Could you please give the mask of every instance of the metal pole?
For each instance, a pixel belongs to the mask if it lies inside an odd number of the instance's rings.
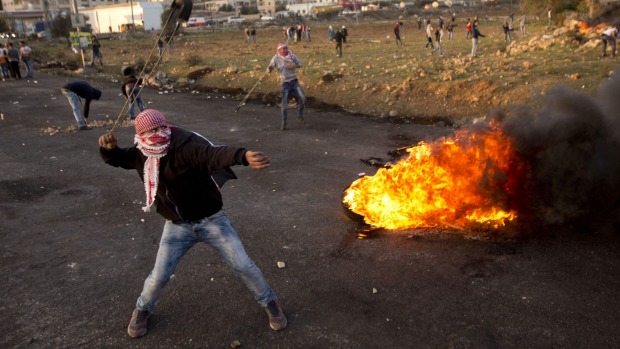
[[[135,29],[134,15],[133,8],[133,0],[130,0],[131,11],[132,23],[132,27],[133,27],[131,31],[134,31]]]

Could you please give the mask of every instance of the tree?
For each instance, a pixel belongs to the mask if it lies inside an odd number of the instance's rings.
[[[220,12],[233,12],[234,10],[233,6],[229,4],[223,4],[219,9]]]
[[[70,33],[74,30],[72,25],[71,20],[68,16],[59,15],[54,18],[52,23],[52,27],[51,32],[53,38],[59,38],[63,37],[67,39],[68,46],[71,47]]]

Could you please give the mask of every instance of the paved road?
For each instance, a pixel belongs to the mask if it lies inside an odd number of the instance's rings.
[[[39,135],[41,127],[74,125],[69,105],[59,90],[67,79],[37,74],[37,80],[0,83],[0,237],[0,332],[1,348],[225,348],[238,339],[244,348],[601,348],[618,346],[620,252],[617,236],[581,235],[561,226],[538,237],[517,240],[462,238],[459,233],[431,231],[379,232],[361,241],[349,230],[357,226],[342,214],[339,194],[360,172],[373,173],[359,158],[384,157],[389,149],[450,133],[449,129],[408,124],[398,125],[338,113],[307,111],[307,126],[292,121],[290,131],[280,132],[277,108],[251,104],[235,114],[236,101],[216,95],[143,92],[148,106],[162,110],[173,124],[200,132],[216,143],[242,146],[269,153],[273,165],[265,171],[236,168],[239,179],[228,183],[223,190],[226,210],[251,255],[279,295],[290,322],[286,331],[271,332],[264,313],[241,283],[212,251],[202,245],[192,250],[181,263],[152,317],[147,335],[138,340],[127,337],[126,325],[143,282],[153,262],[164,219],[140,210],[144,195],[137,173],[109,167],[100,160],[96,143],[104,128],[84,132]],[[115,118],[123,101],[117,83],[101,82],[103,100],[93,102],[91,120]],[[121,128],[118,133],[122,146],[132,142],[132,128]],[[279,269],[276,262],[284,261],[287,267]]]

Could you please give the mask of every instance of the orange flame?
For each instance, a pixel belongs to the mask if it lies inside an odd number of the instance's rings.
[[[594,31],[598,34],[602,33],[605,29],[606,29],[607,25],[606,23],[601,23],[595,26],[596,27],[592,27],[586,22],[578,22],[577,26],[579,29],[579,33],[583,35],[586,35]]]
[[[474,222],[487,224],[493,227],[501,226],[517,217],[517,212],[506,208],[519,182],[520,166],[517,155],[508,136],[502,133],[497,124],[493,123],[488,127],[475,132],[459,131],[454,139],[446,139],[428,144],[422,142],[408,149],[409,156],[390,168],[382,168],[373,176],[365,176],[352,183],[344,193],[343,201],[351,211],[364,216],[365,222],[372,226],[390,229],[405,229],[421,227],[464,227]]]

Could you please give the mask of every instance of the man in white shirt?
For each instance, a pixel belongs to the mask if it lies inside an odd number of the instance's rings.
[[[603,43],[602,50],[602,57],[606,56],[606,52],[607,44],[611,44],[611,50],[612,56],[615,56],[616,52],[616,39],[618,34],[618,30],[615,26],[606,30],[601,34],[601,38]]]

